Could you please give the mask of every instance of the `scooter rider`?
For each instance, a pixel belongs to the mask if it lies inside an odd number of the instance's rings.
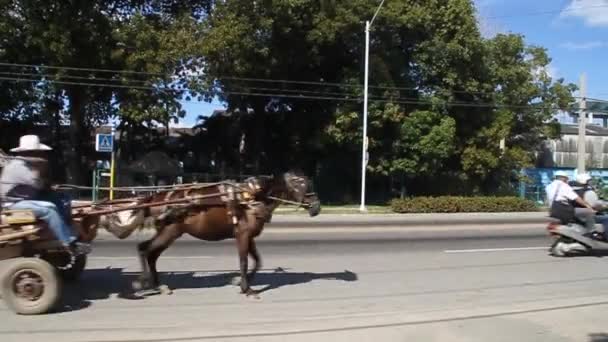
[[[590,231],[594,230],[595,220],[594,221],[595,211],[592,206],[576,193],[568,183],[568,174],[562,170],[555,173],[555,180],[546,187],[546,191],[547,199],[550,210],[550,216],[558,219],[564,224],[569,224],[576,218],[585,222],[586,226],[590,227]],[[575,210],[574,203],[581,206]]]
[[[594,208],[594,210],[600,211],[606,208],[608,203],[599,199],[599,197],[595,191],[591,182],[592,178],[588,173],[578,174],[572,187],[576,193]],[[604,215],[596,215],[594,222],[601,223],[602,227],[601,231],[598,231],[594,226],[591,233],[591,238],[608,241],[608,216]],[[576,208],[576,210],[583,209],[581,208]]]

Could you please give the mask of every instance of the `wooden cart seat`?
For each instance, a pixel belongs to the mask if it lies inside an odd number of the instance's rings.
[[[40,239],[39,232],[45,228],[45,224],[37,219],[32,210],[9,210],[5,209],[0,212],[0,246],[4,243],[18,241],[22,239],[35,240]]]
[[[4,225],[15,225],[30,224],[34,224],[38,221],[33,211],[25,209],[9,210],[4,209],[0,214],[0,222]]]

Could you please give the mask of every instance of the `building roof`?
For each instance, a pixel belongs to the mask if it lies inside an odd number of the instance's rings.
[[[596,125],[587,125],[586,130],[586,135],[595,136],[608,136],[608,128]],[[561,124],[561,133],[564,135],[578,135],[578,125],[568,124]]]
[[[196,129],[192,127],[170,127],[169,132],[169,136],[176,137],[183,135],[191,135],[191,136],[195,134]],[[96,128],[92,134],[107,134],[111,133],[111,126],[105,125]],[[163,127],[158,127],[155,129],[159,132],[164,133],[167,129]],[[117,130],[117,135],[120,136],[119,132]]]

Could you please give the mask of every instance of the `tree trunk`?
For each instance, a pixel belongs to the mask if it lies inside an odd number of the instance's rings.
[[[400,198],[403,199],[404,199],[407,193],[406,188],[406,179],[405,174],[401,174],[401,185]]]
[[[266,164],[267,160],[265,141],[266,128],[265,125],[266,114],[265,109],[265,103],[261,100],[255,100],[252,106],[254,111],[253,116],[253,126],[255,134],[254,139],[253,137],[254,142],[256,158],[255,167],[255,173],[260,174],[267,170],[262,170],[262,166],[266,169],[274,169],[274,167]]]
[[[55,103],[56,105],[51,108],[52,112],[52,124],[53,128],[54,144],[53,148],[57,150],[55,154],[56,158],[55,163],[56,166],[65,165],[64,147],[62,143],[61,115],[61,106],[57,105],[61,102],[61,92],[56,92],[54,96],[56,101]],[[61,175],[54,174],[54,178],[53,181],[58,182],[65,182],[65,178],[66,176],[65,171],[60,171]]]
[[[67,149],[67,181],[71,184],[82,184],[83,176],[82,172],[83,168],[82,160],[85,151],[83,147],[84,138],[88,139],[84,122],[84,106],[85,94],[82,88],[76,87],[70,87],[67,91],[67,96],[70,104],[69,113],[70,120],[69,133],[69,145]]]

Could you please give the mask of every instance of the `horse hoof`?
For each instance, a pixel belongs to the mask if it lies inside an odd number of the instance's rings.
[[[132,288],[137,291],[139,291],[143,289],[144,288],[143,283],[142,281],[138,280],[134,280],[132,283]]]
[[[254,294],[247,294],[247,296],[246,296],[248,299],[259,300],[262,298],[256,293],[252,293]]]
[[[161,294],[164,295],[172,295],[173,293],[173,291],[166,285],[161,285],[159,288]]]
[[[248,298],[259,300],[260,299],[259,292],[252,289],[245,290],[247,291],[241,292]]]
[[[140,290],[134,293],[135,296],[138,297],[145,297],[162,294],[162,292],[160,288],[151,288],[153,289],[148,289]]]

